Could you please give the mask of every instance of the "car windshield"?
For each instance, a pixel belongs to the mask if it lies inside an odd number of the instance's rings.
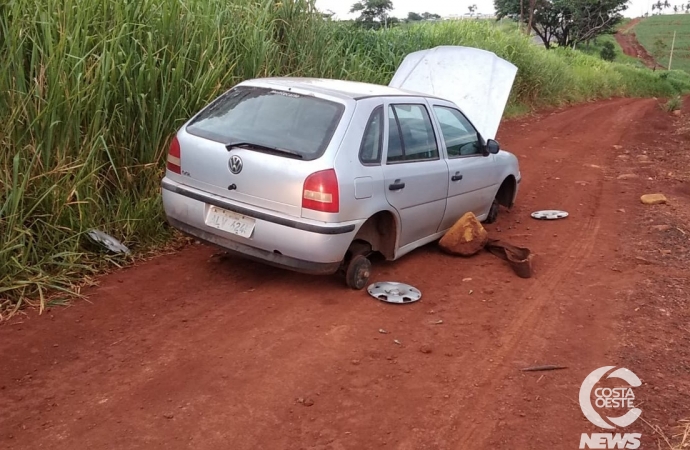
[[[300,155],[304,159],[314,159],[319,157],[328,145],[342,115],[344,107],[338,103],[285,91],[254,87],[240,86],[229,91],[220,97],[200,113],[187,127],[188,133],[227,144],[231,144],[239,142],[256,144],[256,150],[261,151],[261,147],[280,149],[287,155],[291,153]],[[252,149],[251,145],[245,147]]]

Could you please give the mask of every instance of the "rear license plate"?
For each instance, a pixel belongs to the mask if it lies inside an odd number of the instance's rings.
[[[216,228],[224,231],[233,234],[246,238],[250,238],[255,226],[255,219],[220,208],[214,206],[210,206],[205,222],[208,226]]]

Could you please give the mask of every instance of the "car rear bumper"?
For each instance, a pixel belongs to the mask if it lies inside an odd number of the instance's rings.
[[[324,274],[334,273],[338,268],[356,232],[359,222],[339,223],[334,224],[304,220],[300,218],[277,214],[233,202],[220,196],[199,190],[164,178],[162,184],[163,203],[168,222],[174,227],[187,234],[245,257],[288,269],[305,273]],[[250,238],[241,237],[207,225],[205,220],[211,205],[241,214],[255,219],[255,227]]]
[[[232,254],[281,268],[303,273],[328,275],[336,272],[340,266],[340,262],[327,263],[321,263],[303,260],[249,246],[194,227],[169,217],[168,220],[171,225],[182,232],[203,242],[217,246]]]

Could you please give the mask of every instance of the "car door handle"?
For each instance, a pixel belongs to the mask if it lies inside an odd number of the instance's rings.
[[[458,181],[462,180],[463,176],[463,175],[458,172],[457,172],[451,177],[451,181]]]
[[[402,189],[405,187],[405,183],[400,180],[401,179],[396,179],[393,183],[389,185],[389,190],[393,191]]]

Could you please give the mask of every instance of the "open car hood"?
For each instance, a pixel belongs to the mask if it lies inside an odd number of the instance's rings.
[[[441,46],[408,54],[397,70],[389,86],[418,92],[446,99],[454,103],[465,113],[484,139],[495,139],[496,134],[517,72],[517,67],[491,52],[475,48],[456,46]]]

